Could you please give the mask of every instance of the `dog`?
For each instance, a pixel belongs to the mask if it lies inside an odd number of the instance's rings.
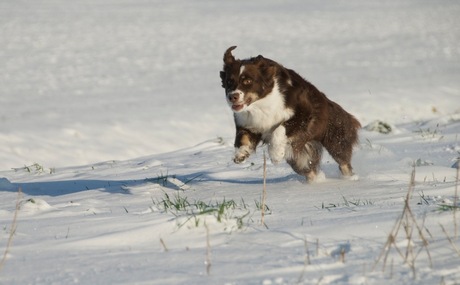
[[[310,182],[314,181],[317,176],[322,154],[323,146],[338,164],[343,177],[350,177],[354,175],[351,163],[353,148],[358,141],[358,131],[361,127],[359,121],[336,103],[329,99],[312,84],[303,78],[293,70],[285,68],[280,64],[261,55],[243,60],[235,59],[231,52],[237,47],[233,46],[226,50],[223,58],[224,64],[220,76],[228,105],[233,111],[236,129],[234,162],[239,164],[245,161],[256,149],[260,142],[267,144],[269,157],[274,164],[280,163],[284,158],[296,173],[303,176]]]

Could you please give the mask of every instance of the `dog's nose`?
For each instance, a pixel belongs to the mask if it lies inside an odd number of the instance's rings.
[[[228,97],[229,101],[233,103],[238,102],[240,97],[241,93],[237,91],[234,91],[230,93],[229,92]]]

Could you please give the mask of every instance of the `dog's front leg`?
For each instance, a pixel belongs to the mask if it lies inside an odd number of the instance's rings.
[[[280,125],[273,131],[269,139],[268,144],[268,150],[269,156],[272,162],[272,163],[276,164],[282,161],[285,157],[286,144],[287,144],[286,130],[284,126]]]
[[[261,134],[256,134],[246,129],[237,127],[235,142],[234,147],[235,145],[235,151],[234,162],[238,164],[244,162],[255,150],[261,139]]]

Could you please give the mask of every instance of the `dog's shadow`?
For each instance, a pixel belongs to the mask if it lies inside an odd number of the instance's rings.
[[[81,180],[77,179],[62,181],[51,181],[29,182],[7,183],[0,191],[16,192],[20,189],[22,193],[32,196],[37,196],[41,195],[50,196],[56,196],[67,195],[84,191],[95,190],[111,193],[126,194],[132,194],[130,189],[143,186],[150,184],[156,184],[164,188],[176,191],[185,191],[191,188],[199,187],[200,184],[206,182],[214,182],[247,185],[252,185],[263,184],[263,178],[247,178],[243,179],[231,178],[219,178],[214,176],[215,172],[198,172],[183,175],[165,176],[134,180],[91,180],[85,179]],[[275,184],[295,180],[300,181],[298,175],[293,174],[288,176],[267,178],[265,183]]]

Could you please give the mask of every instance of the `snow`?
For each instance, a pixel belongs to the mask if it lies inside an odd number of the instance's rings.
[[[1,51],[0,95],[0,228],[1,284],[390,284],[460,284],[460,258],[454,247],[460,248],[458,233],[459,214],[454,212],[460,132],[460,30],[458,1],[407,0],[403,1],[258,1],[142,1],[110,0],[68,2],[38,0],[0,2]],[[360,131],[360,143],[356,148],[352,166],[360,179],[342,180],[336,164],[327,153],[322,160],[323,179],[307,185],[286,163],[267,165],[266,207],[262,225],[263,159],[265,148],[261,147],[242,165],[232,163],[234,130],[232,113],[225,100],[218,73],[221,69],[223,52],[231,45],[238,45],[234,55],[239,59],[261,54],[297,71],[369,127]],[[401,228],[386,262],[378,259],[393,228],[402,214],[415,164],[415,182],[409,205],[428,243],[427,247],[417,231],[413,231],[410,243]],[[405,253],[409,243],[417,254],[413,268],[396,252],[395,245]],[[390,126],[392,131],[386,134],[374,131]],[[20,188],[17,220],[13,222]]]

